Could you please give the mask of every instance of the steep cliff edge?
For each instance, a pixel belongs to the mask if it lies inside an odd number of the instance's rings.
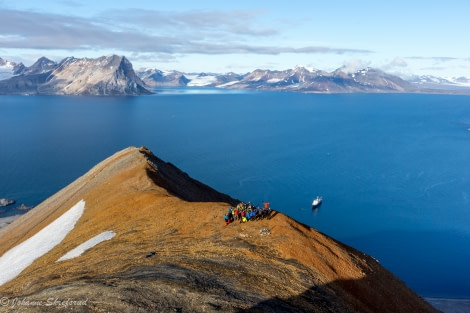
[[[0,286],[0,295],[9,301],[0,306],[0,311],[23,312],[50,312],[49,299],[76,301],[67,307],[67,311],[82,312],[129,311],[166,312],[436,312],[433,308],[372,258],[278,212],[273,212],[269,219],[224,225],[223,217],[228,208],[237,201],[191,178],[171,164],[162,161],[145,148],[127,148],[101,162],[84,175],[0,231],[0,260],[10,250],[42,230],[82,200],[85,206],[83,213],[67,236],[51,250],[38,258],[16,277]],[[90,248],[77,257],[63,261],[56,261],[70,251],[102,232],[115,232],[115,236]],[[41,305],[12,305],[15,298],[24,299]]]

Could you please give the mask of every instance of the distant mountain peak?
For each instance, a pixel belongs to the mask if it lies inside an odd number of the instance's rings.
[[[40,57],[35,63],[36,64],[54,64],[57,63],[48,58],[44,56]]]
[[[16,75],[35,75],[42,74],[53,71],[57,66],[57,63],[43,56],[43,57],[39,58],[34,64],[29,67],[22,66],[21,68],[16,71],[15,72]]]
[[[57,63],[45,57],[41,57],[30,67],[23,67],[14,73],[18,76],[14,76],[7,80],[0,81],[0,93],[56,94],[69,95],[139,95],[151,93],[145,87],[145,85],[140,78],[136,76],[131,63],[125,56],[110,55],[100,57],[95,59],[91,58],[80,58],[68,57]]]
[[[81,59],[69,59],[62,63],[53,73],[54,78],[43,86],[43,90],[55,93],[56,89],[60,93],[66,94],[87,95],[137,95],[150,93],[145,88],[143,82],[136,76],[131,63],[124,56],[111,55],[101,57],[94,59],[85,58]]]
[[[317,70],[315,68],[311,67],[298,64],[294,67],[294,71],[299,71],[316,72]]]

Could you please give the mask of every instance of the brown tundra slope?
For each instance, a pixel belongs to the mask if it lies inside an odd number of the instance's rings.
[[[223,216],[230,206],[236,205],[237,201],[194,180],[171,164],[162,161],[145,148],[127,148],[106,159],[74,182],[0,231],[0,255],[32,236],[64,213],[81,200],[85,200],[85,210],[73,229],[57,246],[36,260],[15,278],[0,286],[0,296],[10,301],[0,306],[1,312],[47,312],[64,310],[74,312],[369,312],[436,312],[431,306],[372,258],[274,210],[269,219],[224,225]],[[87,240],[105,231],[115,231],[115,237],[94,246],[77,257],[65,261],[57,262],[60,257]],[[12,305],[14,299],[23,301],[23,305]],[[70,303],[67,307],[49,299]],[[82,301],[80,305],[70,301]]]

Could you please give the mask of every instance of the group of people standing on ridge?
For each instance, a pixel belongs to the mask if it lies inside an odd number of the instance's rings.
[[[255,207],[249,203],[247,204],[242,202],[237,205],[235,209],[231,207],[229,208],[227,213],[224,216],[225,221],[225,225],[232,223],[237,220],[241,223],[244,223],[250,220],[269,218],[272,210],[269,206],[269,202],[263,202],[264,206],[263,208]]]

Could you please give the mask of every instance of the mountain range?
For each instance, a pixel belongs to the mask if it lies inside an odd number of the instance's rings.
[[[240,202],[194,179],[173,165],[160,159],[146,148],[129,147],[105,159],[69,185],[0,230],[0,312],[46,312],[66,310],[73,312],[362,312],[430,312],[437,311],[373,258],[305,225],[274,209],[263,218],[241,223],[237,220],[227,225],[223,216]]]
[[[177,71],[163,71],[156,69],[140,69],[136,74],[151,88],[174,87],[209,87],[233,89],[241,89],[271,91],[280,91],[314,93],[447,93],[470,93],[470,79],[464,77],[454,78],[443,78],[432,76],[412,76],[407,79],[403,79],[397,76],[386,73],[380,70],[368,67],[354,72],[350,72],[343,68],[330,72],[299,66],[292,69],[282,71],[264,70],[258,69],[252,72],[244,74],[228,73],[223,74],[211,73],[185,73]]]
[[[185,75],[189,80],[186,86],[205,86],[234,89],[247,89],[251,90],[305,92],[314,93],[342,93],[365,92],[407,92],[414,91],[416,87],[396,76],[390,75],[375,69],[369,68],[353,73],[348,73],[344,72],[340,69],[330,73],[319,70],[308,69],[304,67],[296,67],[296,68],[283,71],[258,70],[242,75],[238,75],[234,73],[230,73],[222,75],[214,74],[193,74]],[[143,76],[140,71],[138,74],[148,85],[158,86],[160,79],[164,79],[168,76],[173,75],[173,72],[168,73],[161,78],[158,76]]]
[[[470,89],[470,79],[465,77],[450,77],[446,78],[429,75],[424,75],[418,76],[414,75],[416,76],[412,76],[407,80],[416,86],[422,88],[432,89],[451,90],[461,90]]]
[[[406,80],[394,75],[369,67],[353,72],[340,68],[332,72],[324,71],[300,66],[282,71],[258,69],[245,74],[227,73],[222,74],[210,73],[185,73],[178,71],[164,71],[153,68],[134,70],[131,63],[123,56],[112,55],[94,59],[69,57],[58,63],[43,57],[29,67],[0,59],[0,94],[46,94],[69,95],[143,95],[155,92],[157,88],[174,87],[209,87],[266,91],[281,91],[311,93],[461,93],[466,94],[470,93],[470,79],[464,77],[456,78],[442,78],[430,76],[413,76]]]

